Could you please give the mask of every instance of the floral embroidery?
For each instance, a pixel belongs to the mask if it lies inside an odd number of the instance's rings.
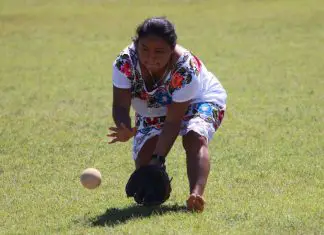
[[[225,110],[221,107],[215,104],[211,103],[197,103],[189,105],[189,106],[182,123],[181,127],[182,132],[186,130],[188,123],[192,118],[194,121],[190,123],[196,123],[199,127],[201,131],[198,133],[206,133],[204,136],[208,137],[208,131],[210,127],[214,127],[214,131],[218,129],[224,116]],[[137,128],[137,132],[134,139],[133,154],[135,158],[146,140],[150,138],[155,135],[160,134],[164,124],[166,118],[165,116],[159,117],[144,117],[136,113],[135,120],[135,124]]]
[[[129,56],[130,55],[125,54],[121,54],[116,60],[116,66],[128,79],[133,80],[131,64],[131,60]]]
[[[149,96],[149,94],[145,91],[144,86],[144,81],[145,80],[141,79],[141,76],[137,70],[135,70],[135,79],[131,81],[131,97],[134,98],[139,98],[143,100],[148,100]]]
[[[207,103],[205,103],[201,104],[201,105],[197,107],[197,110],[200,114],[208,116],[212,116],[213,114],[213,109],[211,105]]]
[[[143,91],[141,91],[139,95],[139,98],[143,100],[148,100],[149,96],[147,92]]]
[[[178,69],[185,64],[189,57],[189,52],[186,52],[179,60],[176,64],[174,68],[176,68],[173,70],[177,70]]]
[[[132,61],[132,64],[135,65],[137,64],[138,60],[137,53],[135,49],[131,47],[128,47],[130,57]]]
[[[162,106],[165,106],[172,103],[172,98],[165,86],[159,86],[153,94],[148,94],[148,107],[151,108],[158,108]]]
[[[121,53],[116,60],[116,67],[130,80],[131,84],[131,98],[138,98],[147,101],[148,105],[148,108],[157,108],[165,106],[171,104],[172,100],[172,96],[173,92],[184,87],[192,81],[193,75],[198,76],[200,69],[201,64],[198,58],[192,55],[188,52],[181,56],[171,72],[171,76],[159,87],[151,93],[148,93],[145,88],[145,83],[142,77],[140,72],[136,66],[138,63],[138,58],[135,50],[131,45],[128,49]],[[189,66],[186,64],[189,59]]]
[[[201,62],[197,57],[193,55],[193,56],[190,60],[190,66],[192,70],[193,72],[194,70],[194,72],[197,77],[201,69]]]
[[[162,93],[157,92],[156,91],[155,96],[157,103],[158,103],[164,106],[167,105],[171,104],[172,100],[172,97],[167,93],[166,92]]]
[[[216,109],[218,110],[213,110],[213,118],[215,119],[214,126],[215,129],[219,127],[224,117],[225,111],[224,109]]]
[[[186,86],[188,84],[192,81],[192,75],[191,71],[187,68],[183,67],[181,67],[173,74],[172,74],[170,83],[169,84],[169,92],[172,94],[174,91]]]
[[[176,73],[173,74],[170,84],[171,87],[175,89],[180,88],[182,85],[182,83],[184,79],[180,74],[176,72]]]
[[[117,57],[116,62],[116,67],[130,80],[131,84],[131,97],[134,98],[139,98],[143,100],[148,100],[148,95],[144,88],[144,81],[141,77],[141,76],[140,72],[136,69],[134,65],[136,65],[138,61],[137,57],[136,52],[132,47],[128,47],[128,51],[126,50],[124,51]]]
[[[215,129],[217,129],[220,125],[224,116],[224,114],[225,110],[221,107],[215,104],[209,103],[197,103],[189,106],[189,107],[185,114],[184,120],[190,120],[190,119],[198,116],[205,120],[206,122],[211,123],[214,125]]]
[[[122,73],[123,72],[126,76],[127,77],[131,77],[131,68],[130,64],[126,62],[126,63],[123,64],[120,69]]]
[[[152,129],[156,129],[158,130],[162,129],[166,116],[158,117],[144,117],[138,114],[136,114],[135,119],[135,124],[138,129],[138,132],[145,134],[149,133]]]

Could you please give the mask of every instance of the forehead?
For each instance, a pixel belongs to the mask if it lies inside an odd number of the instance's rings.
[[[143,46],[154,49],[155,48],[166,49],[170,49],[170,45],[162,38],[154,35],[150,35],[139,39],[138,43],[139,43],[140,46]]]

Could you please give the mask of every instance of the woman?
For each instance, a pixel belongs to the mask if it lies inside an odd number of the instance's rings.
[[[133,158],[135,162],[136,168],[150,164],[163,164],[166,157],[174,143],[178,135],[182,136],[182,141],[186,154],[187,172],[190,188],[190,193],[186,203],[189,210],[201,212],[204,208],[205,201],[203,195],[210,168],[208,145],[217,129],[220,125],[224,115],[226,104],[226,92],[216,77],[208,71],[202,62],[188,50],[177,44],[177,36],[173,24],[164,17],[153,17],[146,20],[138,26],[133,42],[122,51],[113,64],[113,118],[116,126],[109,129],[113,132],[107,135],[114,138],[109,143],[125,142],[133,137]],[[131,127],[130,106],[136,111],[135,118],[135,127]]]

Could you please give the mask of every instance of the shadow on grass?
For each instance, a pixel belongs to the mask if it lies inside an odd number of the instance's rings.
[[[141,217],[148,217],[156,215],[161,215],[168,212],[187,212],[186,206],[180,206],[176,204],[171,206],[166,205],[149,207],[140,206],[136,205],[120,209],[116,208],[109,208],[105,213],[94,218],[90,219],[91,226],[114,226],[120,224],[125,223],[129,220],[135,219]]]

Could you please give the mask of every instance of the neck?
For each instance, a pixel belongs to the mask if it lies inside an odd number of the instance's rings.
[[[153,83],[152,87],[154,88],[152,89],[156,89],[162,81],[164,81],[166,75],[169,69],[169,62],[166,66],[157,73],[153,74],[152,72],[148,70],[149,73],[152,81]]]
[[[169,66],[168,65],[170,64],[168,64],[166,65],[162,68],[157,71],[153,72],[147,69],[147,70],[151,76],[155,77],[159,77],[158,78],[165,75],[166,71],[167,71]]]

